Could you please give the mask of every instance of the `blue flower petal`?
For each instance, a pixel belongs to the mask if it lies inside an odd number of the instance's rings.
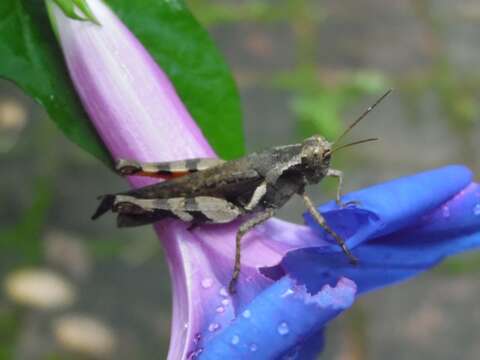
[[[321,332],[326,323],[352,304],[356,295],[406,279],[437,264],[443,257],[480,246],[480,186],[470,183],[472,175],[468,169],[462,166],[450,166],[392,181],[344,196],[344,201],[356,200],[361,202],[361,208],[336,209],[332,202],[320,208],[332,227],[356,246],[353,252],[361,260],[357,266],[350,265],[347,258],[334,247],[316,247],[294,250],[287,254],[279,266],[262,269],[263,274],[279,280],[258,295],[228,327],[217,333],[202,337],[209,341],[195,352],[203,359],[215,359],[223,357],[230,359],[269,359],[280,358],[303,359],[314,358],[314,354],[324,345],[314,334]],[[307,218],[307,222],[314,226],[311,219]]]
[[[317,339],[319,343],[311,344],[307,341],[324,327],[327,322],[352,305],[356,292],[356,286],[351,280],[344,278],[340,279],[334,287],[326,285],[313,295],[307,292],[305,286],[299,286],[291,277],[284,277],[256,297],[228,327],[207,343],[200,355],[200,359],[273,359],[283,355],[297,356],[291,353],[296,347],[305,343],[306,347],[298,350],[307,354],[322,346],[322,338]]]
[[[331,284],[341,277],[348,277],[357,283],[359,294],[404,280],[432,267],[441,261],[444,257],[480,247],[480,186],[476,184],[471,184],[447,202],[439,205],[436,209],[416,219],[402,230],[370,240],[361,244],[355,248],[354,253],[359,259],[359,265],[351,266],[340,253],[326,252],[320,249],[303,249],[291,252],[284,259],[281,266],[284,272],[305,284],[310,291],[315,291],[321,287],[324,281]]]
[[[340,235],[346,239],[348,245],[352,248],[366,240],[394,232],[417,221],[420,216],[434,209],[452,197],[469,184],[472,178],[472,172],[467,168],[460,165],[452,165],[393,180],[345,195],[341,200],[345,202],[354,201],[360,202],[359,207],[350,207],[340,210],[333,201],[319,208],[330,226]],[[305,218],[308,225],[320,232],[323,237],[329,238],[310,215],[306,213]],[[332,248],[338,251],[338,247]]]
[[[325,329],[322,329],[320,332],[312,335],[302,344],[300,344],[292,349],[287,353],[280,357],[281,360],[314,360],[318,359],[318,355],[323,349],[325,345]]]

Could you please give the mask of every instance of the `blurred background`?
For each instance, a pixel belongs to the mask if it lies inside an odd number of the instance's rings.
[[[476,0],[356,0],[332,1],[296,0],[188,0],[199,21],[207,27],[232,68],[242,95],[247,151],[293,142],[318,132],[332,139],[390,86],[396,90],[349,136],[349,140],[378,136],[382,141],[342,151],[334,160],[334,167],[344,170],[347,191],[406,174],[451,163],[464,163],[480,174],[477,145],[480,138],[480,50],[480,3]],[[62,136],[42,110],[10,83],[0,82],[0,259],[0,359],[163,359],[168,349],[171,300],[168,273],[160,246],[151,228],[117,230],[112,216],[93,223],[89,218],[96,205],[96,195],[126,187],[126,183]],[[457,257],[411,282],[365,296],[328,328],[326,349],[321,359],[350,360],[381,359],[478,359],[480,355],[480,253]],[[318,203],[334,197],[335,181],[329,181],[309,191]],[[302,203],[293,200],[279,216],[301,223]]]

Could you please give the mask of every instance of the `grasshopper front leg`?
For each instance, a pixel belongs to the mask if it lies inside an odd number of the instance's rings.
[[[318,212],[310,198],[303,192],[302,196],[307,209],[316,221],[327,233],[333,237],[340,247],[344,253],[349,259],[351,264],[357,264],[358,262],[357,258],[353,256],[353,255],[346,245],[345,241],[337,234],[330,227],[327,223],[324,217]]]
[[[336,196],[336,203],[339,207],[340,206],[342,205],[341,198],[343,183],[343,172],[339,170],[329,168],[326,174],[326,176],[330,177],[334,177],[338,180]]]
[[[264,222],[270,218],[274,215],[274,209],[266,209],[265,211],[255,214],[252,218],[248,220],[240,226],[238,231],[236,235],[236,239],[235,258],[234,268],[231,279],[229,283],[228,290],[230,294],[234,294],[236,291],[236,284],[238,280],[240,274],[241,266],[241,239],[245,234],[256,226]]]
[[[341,200],[343,185],[343,172],[339,170],[333,169],[328,169],[326,176],[336,178],[338,181],[336,195],[336,199],[335,199],[337,206],[344,208],[350,205],[357,205],[360,203],[357,201],[350,201],[344,204]]]

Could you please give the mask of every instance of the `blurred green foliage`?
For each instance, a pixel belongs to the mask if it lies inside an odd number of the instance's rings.
[[[334,84],[329,84],[322,80],[322,76],[312,68],[306,67],[277,75],[272,81],[272,85],[277,88],[287,90],[293,93],[290,107],[297,120],[302,138],[317,133],[321,134],[330,139],[334,139],[345,127],[343,123],[343,111],[366,94],[379,95],[388,88],[388,82],[381,73],[367,72],[357,72],[342,74],[341,78],[336,80]]]
[[[19,309],[4,309],[0,308],[0,360],[10,360],[14,358],[14,353],[16,345],[16,339],[21,329],[20,314]]]
[[[297,44],[296,53],[297,62],[294,68],[260,78],[275,88],[285,90],[293,95],[288,105],[298,121],[299,136],[304,137],[316,133],[321,134],[331,139],[338,135],[344,127],[343,120],[343,111],[366,94],[381,94],[389,87],[386,76],[380,72],[364,71],[342,72],[337,79],[331,79],[331,74],[322,74],[316,63],[316,54],[319,45],[316,39],[319,27],[326,18],[326,13],[323,5],[318,2],[307,0],[282,0],[273,2],[253,1],[233,2],[202,0],[189,0],[190,4],[194,13],[202,23],[212,27],[235,22],[250,23],[289,23],[295,35]]]
[[[308,0],[286,0],[264,1],[249,1],[233,2],[218,0],[186,0],[201,23],[208,27],[239,22],[245,23],[250,22],[268,23],[286,21],[292,21],[300,18],[311,21],[318,22],[325,18],[324,6],[319,2]]]
[[[5,254],[9,253],[13,256],[20,257],[16,260],[18,265],[31,265],[41,263],[42,255],[42,242],[40,241],[44,228],[53,196],[50,179],[43,178],[39,178],[35,184],[34,197],[31,205],[24,213],[17,224],[10,228],[4,229],[0,232],[0,251]]]
[[[436,270],[438,274],[453,275],[472,274],[476,274],[480,272],[480,254],[476,253],[471,253],[458,257],[452,258],[448,260],[444,263],[440,265],[438,269]]]
[[[419,0],[411,3],[413,9],[420,22],[424,25],[430,56],[433,60],[431,66],[420,74],[413,73],[413,76],[399,77],[396,81],[408,102],[406,109],[411,109],[410,115],[420,121],[414,111],[418,108],[423,95],[433,94],[442,113],[442,117],[447,121],[452,132],[462,140],[462,156],[465,163],[471,166],[476,166],[476,142],[471,141],[470,132],[479,124],[480,114],[480,99],[479,95],[480,79],[478,72],[465,71],[454,62],[451,50],[448,45],[447,29],[451,26],[449,19],[435,12],[431,3],[427,0]]]

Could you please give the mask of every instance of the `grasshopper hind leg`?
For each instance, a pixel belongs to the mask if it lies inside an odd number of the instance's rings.
[[[111,211],[118,214],[117,219],[117,227],[130,227],[144,225],[154,223],[169,216],[171,213],[161,208],[152,208],[151,200],[145,199],[138,199],[127,195],[111,194],[100,196],[99,198],[101,201],[95,213],[92,215],[93,221],[109,211]]]
[[[238,280],[240,274],[241,266],[241,240],[244,235],[249,231],[258,225],[264,222],[270,218],[274,215],[274,209],[269,209],[257,214],[253,217],[245,222],[240,226],[236,235],[235,260],[233,272],[228,286],[228,290],[230,294],[234,294],[236,291],[236,284]]]
[[[133,175],[167,179],[182,176],[186,174],[203,170],[223,164],[225,161],[220,159],[212,158],[195,158],[186,160],[152,163],[145,163],[133,160],[119,159],[114,169],[121,175],[126,176]]]

